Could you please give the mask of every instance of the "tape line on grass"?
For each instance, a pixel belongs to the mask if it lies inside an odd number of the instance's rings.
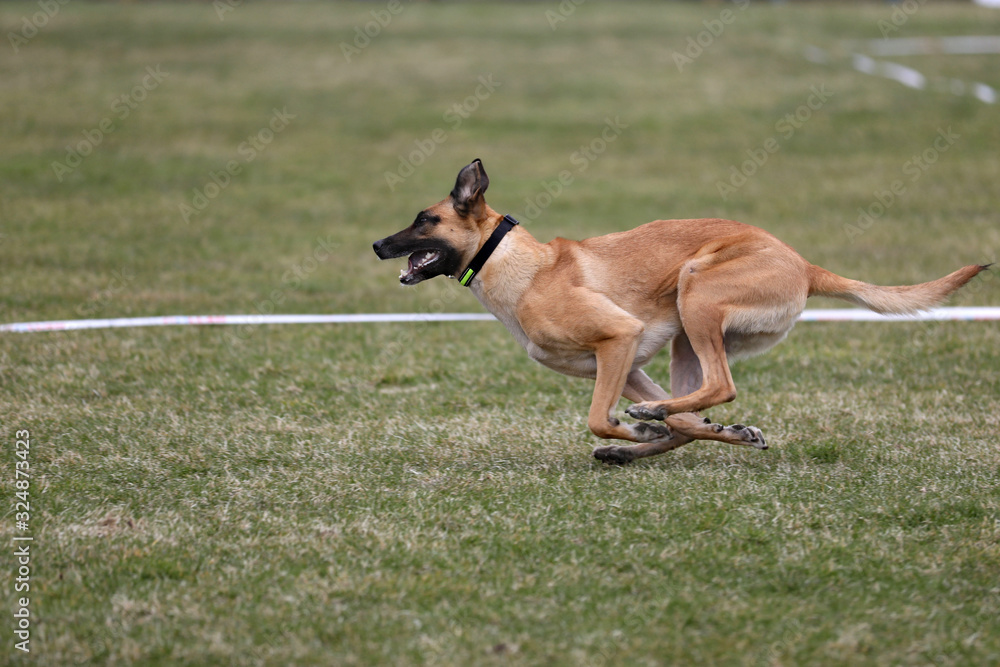
[[[370,313],[366,314],[282,314],[260,315],[181,315],[125,318],[62,320],[10,323],[0,325],[0,332],[23,333],[93,329],[171,326],[295,324],[355,324],[378,323],[496,321],[492,315],[484,313],[434,313],[430,314],[412,313]],[[911,315],[882,315],[861,309],[820,309],[803,311],[798,320],[802,322],[909,322],[932,321],[1000,321],[1000,307],[948,307]]]
[[[909,88],[920,90],[933,89],[959,96],[969,95],[987,104],[995,104],[1000,101],[1000,92],[988,85],[980,82],[971,82],[949,77],[928,77],[915,69],[897,63],[876,59],[863,53],[853,52],[848,58],[853,69],[862,73],[895,81]],[[933,54],[963,55],[967,54],[996,53],[1000,47],[1000,41],[993,37],[917,39],[899,39],[856,43],[850,41],[842,46],[851,51],[860,46],[880,55],[894,55],[899,56]],[[838,61],[837,56],[819,47],[808,45],[803,52],[805,59],[818,64],[828,64]]]

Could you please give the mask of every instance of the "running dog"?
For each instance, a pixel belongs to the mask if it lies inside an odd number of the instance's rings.
[[[592,453],[598,460],[620,464],[669,451],[699,438],[767,449],[762,432],[754,426],[714,424],[697,413],[737,397],[728,361],[763,352],[780,342],[790,331],[810,296],[838,297],[880,313],[912,313],[934,307],[989,266],[971,264],[935,281],[909,286],[883,287],[841,277],[806,261],[795,250],[760,228],[724,219],[659,220],[625,231],[579,241],[557,238],[543,245],[512,218],[493,211],[483,198],[490,182],[480,159],[462,168],[448,198],[419,212],[411,226],[372,244],[380,260],[409,256],[398,280],[407,287],[440,275],[460,280],[509,330],[531,358],[560,373],[596,380],[587,425],[596,436],[639,444],[600,446]],[[665,345],[671,343],[670,394],[649,378],[641,368]],[[640,423],[622,423],[613,413],[621,395],[634,402],[625,412]]]

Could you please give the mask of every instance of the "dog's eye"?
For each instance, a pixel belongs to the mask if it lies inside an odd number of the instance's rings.
[[[419,227],[434,225],[440,221],[440,217],[421,212],[414,221],[414,226]]]

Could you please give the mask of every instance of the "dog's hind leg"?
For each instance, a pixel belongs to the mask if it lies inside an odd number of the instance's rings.
[[[693,440],[712,440],[735,445],[750,446],[759,449],[769,448],[762,433],[758,428],[741,424],[725,425],[715,423],[694,413],[680,413],[668,417],[666,423],[672,431]]]
[[[700,388],[702,384],[702,372],[699,360],[692,348],[686,333],[682,330],[671,340],[670,376],[671,390],[674,396],[685,396],[692,393]],[[662,398],[655,400],[666,400]]]
[[[713,423],[695,413],[680,413],[666,417],[665,421],[671,429],[693,439],[714,440],[736,445],[747,445],[762,449],[767,449],[766,442],[760,430],[755,427],[738,424],[727,426]],[[702,386],[702,375],[701,364],[691,345],[686,333],[682,332],[672,340],[670,372],[671,390],[674,396],[684,396],[690,394]],[[661,401],[666,399],[655,398]]]
[[[687,358],[693,357],[700,369],[700,382],[694,390],[665,400],[638,403],[628,408],[627,414],[638,419],[652,419],[663,420],[669,415],[687,412],[696,412],[735,399],[736,390],[728,365],[722,328],[724,314],[722,308],[700,303],[699,310],[683,319],[688,351]],[[685,373],[684,384],[693,385],[695,376],[693,372]]]
[[[671,451],[698,439],[713,440],[735,445],[749,445],[764,449],[768,448],[759,429],[738,424],[730,426],[714,424],[694,413],[682,413],[666,417],[666,424],[670,437],[635,445],[609,445],[596,448],[592,453],[596,459],[609,463],[621,464]],[[657,401],[669,399],[669,394],[657,384],[641,369],[635,369],[628,376],[623,392],[624,397],[633,401]],[[700,374],[693,378],[687,375],[691,368],[698,369],[696,357],[693,365],[683,357],[683,346],[687,345],[686,339],[678,344],[675,338],[674,354],[671,361],[671,389],[676,393],[691,385],[700,386]],[[643,424],[631,425],[637,435],[641,435]],[[681,357],[676,353],[681,347]]]

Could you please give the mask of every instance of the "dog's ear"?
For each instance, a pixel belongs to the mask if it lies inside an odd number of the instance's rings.
[[[450,195],[456,210],[462,216],[471,216],[477,219],[482,216],[485,203],[484,194],[488,187],[490,181],[481,162],[478,158],[461,170],[457,177],[455,185]]]

